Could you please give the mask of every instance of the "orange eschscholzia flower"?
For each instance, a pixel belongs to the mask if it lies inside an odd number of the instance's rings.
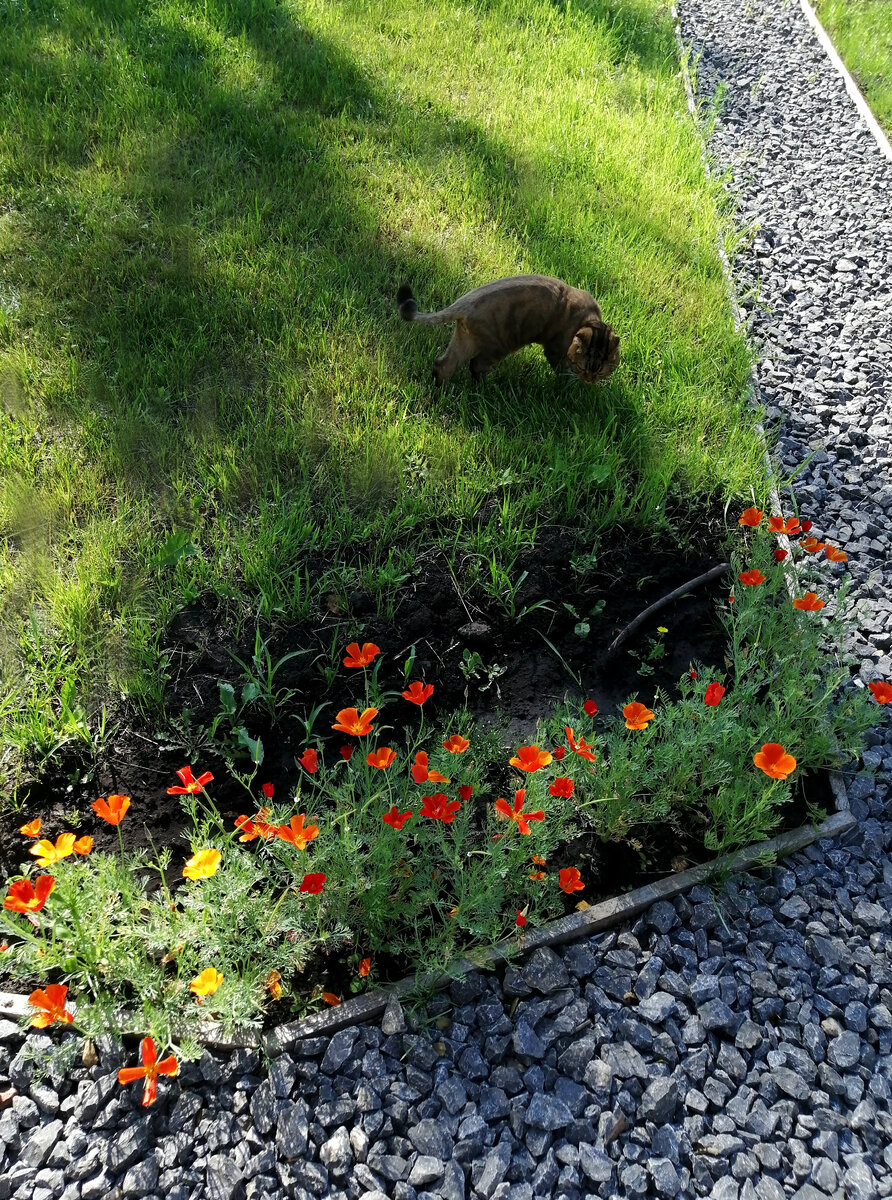
[[[294,845],[296,849],[303,851],[309,842],[316,839],[319,833],[319,827],[313,824],[303,825],[307,814],[293,814],[289,824],[275,826],[275,832],[280,839]]]
[[[118,1080],[123,1086],[140,1078],[145,1078],[142,1106],[148,1106],[155,1102],[157,1094],[157,1080],[159,1075],[173,1076],[178,1073],[178,1063],[173,1054],[160,1061],[157,1060],[157,1050],[154,1040],[150,1037],[145,1037],[141,1044],[141,1067],[123,1068],[118,1071]]]
[[[107,799],[99,798],[92,803],[91,807],[98,816],[112,825],[118,825],[126,814],[131,804],[130,797],[125,795],[111,794]]]
[[[765,582],[765,576],[757,569],[753,569],[742,572],[738,576],[739,581],[745,585],[757,585]]]
[[[808,611],[812,612],[821,610],[825,605],[824,601],[820,600],[815,592],[807,591],[803,597],[793,599],[793,607],[802,611]]]
[[[90,836],[84,836],[75,840],[73,847],[73,852],[80,855],[85,855],[91,852],[93,845],[93,838]]]
[[[205,849],[195,853],[187,862],[182,871],[183,876],[194,881],[210,877],[218,870],[222,857],[221,853],[215,849]]]
[[[27,879],[21,879],[11,883],[3,905],[6,910],[21,913],[35,913],[41,911],[45,904],[55,885],[53,876],[45,875],[37,878],[33,883]]]
[[[224,976],[212,967],[207,967],[199,975],[190,981],[189,988],[196,996],[197,1003],[201,1003],[202,998],[212,994],[218,990],[223,981]]]
[[[869,682],[867,685],[877,703],[883,705],[892,702],[892,684],[882,680]]]
[[[550,752],[541,749],[536,745],[519,747],[517,754],[509,760],[510,764],[520,770],[529,773],[537,771],[550,764],[552,760],[552,756]]]
[[[396,752],[388,747],[381,747],[377,751],[368,753],[365,760],[369,765],[379,770],[383,770],[389,767],[396,758]]]
[[[308,773],[312,774],[318,772],[318,752],[313,748],[306,748],[303,752],[299,759],[295,759]]]
[[[808,537],[800,539],[799,544],[808,554],[817,554],[826,547],[826,543],[822,542],[815,538]]]
[[[717,682],[712,682],[707,686],[704,697],[704,703],[708,706],[717,706],[720,702],[726,690],[723,685]]]
[[[46,839],[42,839],[29,848],[29,853],[35,856],[36,864],[42,867],[50,866],[73,853],[86,854],[91,851],[93,842],[92,837],[84,837],[77,839],[73,833],[68,832],[59,835],[55,844]]]
[[[324,991],[320,993],[321,999],[330,1006],[338,1006],[341,1002],[340,998],[334,993]]]
[[[413,780],[417,783],[429,782],[448,783],[451,781],[435,770],[431,771],[428,766],[429,760],[427,753],[423,751],[418,751],[415,756],[415,761],[410,770]]]
[[[539,810],[535,812],[523,813],[523,807],[525,800],[526,789],[517,789],[515,793],[513,808],[504,799],[500,798],[495,801],[494,807],[498,816],[511,819],[515,822],[520,833],[527,836],[531,833],[528,821],[544,821],[545,817],[544,811]]]
[[[556,797],[568,798],[573,795],[574,788],[574,784],[573,780],[567,777],[560,777],[555,779],[549,787],[549,793]]]
[[[532,863],[534,864],[543,866],[546,865],[546,860],[544,857],[537,855],[532,855],[531,858]]]
[[[314,895],[321,894],[327,877],[324,873],[309,873],[304,875],[299,891],[305,894]]]
[[[331,725],[333,729],[357,736],[364,736],[371,732],[373,719],[377,714],[379,710],[371,707],[366,709],[360,714],[356,707],[341,709],[337,714],[336,724]]]
[[[265,820],[269,815],[269,809],[263,807],[252,819],[245,815],[238,815],[234,822],[235,826],[243,831],[239,838],[239,842],[248,842],[260,836],[267,840],[275,836],[277,827],[269,824]]]
[[[570,894],[575,891],[583,890],[585,886],[581,879],[580,872],[576,867],[571,868],[561,868],[559,871],[559,886],[565,893]]]
[[[38,837],[41,831],[42,823],[42,819],[38,817],[19,828],[19,832],[26,837]]]
[[[400,813],[394,803],[390,810],[382,816],[383,822],[387,824],[395,830],[400,831],[405,823],[411,818],[413,814],[411,810]]]
[[[541,871],[537,871],[529,874],[528,877],[530,880],[537,881],[541,881],[547,877],[545,872]]]
[[[825,546],[825,557],[828,561],[835,562],[845,562],[849,559],[846,553],[828,543]]]
[[[584,741],[584,737],[580,736],[578,743],[574,738],[573,730],[569,727],[565,727],[565,732],[570,750],[579,756],[589,761],[596,762],[596,755],[592,752],[592,746]]]
[[[417,705],[423,705],[430,697],[433,693],[434,688],[432,684],[425,685],[422,681],[414,681],[409,685],[408,689],[402,692],[402,697],[408,701]]]
[[[451,753],[456,754],[462,753],[466,751],[470,744],[469,740],[458,734],[452,734],[442,743],[444,748]]]
[[[784,779],[796,769],[796,759],[791,755],[787,753],[783,745],[776,743],[766,743],[753,758],[754,764],[773,779]]]
[[[436,820],[440,820],[445,824],[450,824],[461,807],[460,801],[449,801],[445,793],[436,793],[432,796],[423,797],[423,805],[420,811],[420,815]]]
[[[347,645],[347,655],[343,660],[344,665],[351,668],[358,668],[367,666],[380,652],[380,648],[372,642],[364,643],[361,649],[358,643],[354,642]]]
[[[739,525],[747,527],[756,527],[761,523],[763,516],[763,510],[755,507],[749,507],[743,511],[738,520]]]
[[[622,711],[625,720],[625,724],[627,728],[635,730],[645,729],[649,721],[654,718],[655,713],[640,702],[635,701],[625,706]]]
[[[269,974],[264,985],[270,992],[274,1000],[278,1000],[282,997],[281,975],[277,970],[273,969]]]
[[[801,523],[798,518],[794,517],[785,518],[782,516],[770,516],[768,519],[768,527],[771,532],[794,536],[799,535],[802,531]]]
[[[72,1013],[68,1011],[64,1007],[68,989],[66,985],[50,984],[45,989],[37,989],[28,996],[28,1003],[34,1007],[43,1010],[31,1018],[30,1025],[37,1028],[44,1028],[57,1021],[63,1023],[72,1023],[74,1018]]]
[[[371,957],[366,957],[360,960],[358,968],[358,973],[360,977],[366,977],[369,975],[371,966]]]
[[[200,775],[197,780],[193,778],[191,767],[188,765],[176,771],[184,786],[176,785],[167,789],[167,794],[190,794],[202,791],[206,783],[212,781],[214,777],[211,772],[207,771]]]

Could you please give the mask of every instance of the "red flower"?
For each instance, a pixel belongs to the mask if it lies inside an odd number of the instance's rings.
[[[592,752],[592,746],[584,741],[584,739],[581,735],[578,742],[575,741],[573,732],[570,727],[565,727],[565,731],[570,749],[579,756],[589,761],[596,762],[596,755]]]
[[[367,754],[366,760],[369,765],[378,769],[386,769],[394,760],[397,754],[390,747],[381,747],[377,751]]]
[[[458,790],[459,794],[463,802],[467,803],[470,799],[473,791],[473,786],[469,784],[465,785],[459,785]]]
[[[323,873],[311,873],[305,874],[299,889],[301,893],[313,895],[321,894],[323,890],[323,886],[326,880],[326,875]]]
[[[545,750],[540,751],[538,746],[520,746],[516,756],[509,760],[510,764],[522,771],[529,773],[534,772],[550,764],[553,756]]]
[[[524,927],[527,923],[527,918],[521,910],[517,910],[516,920],[515,923],[517,927]]]
[[[793,599],[793,607],[802,611],[818,611],[825,606],[824,602],[820,600],[815,592],[807,591],[804,597]]]
[[[427,781],[441,783],[447,783],[451,781],[436,771],[429,771],[428,766],[428,754],[422,750],[416,753],[414,765],[411,768],[411,773],[413,780],[417,783],[422,783]]]
[[[788,555],[788,551],[779,547],[774,549],[773,556],[778,563],[782,562]]]
[[[725,688],[719,682],[712,682],[707,686],[704,698],[704,703],[708,706],[717,706],[725,693]]]
[[[442,820],[444,824],[451,823],[461,807],[460,801],[449,801],[444,793],[436,793],[432,796],[423,798],[423,805],[419,815],[433,819]]]
[[[451,753],[456,754],[465,752],[468,748],[470,744],[468,740],[457,734],[452,734],[447,740],[442,743],[444,748]]]
[[[55,883],[53,876],[45,875],[37,877],[33,885],[29,879],[18,880],[10,884],[8,893],[4,900],[4,908],[11,911],[21,913],[33,913],[41,911],[54,887]]]
[[[544,812],[540,810],[535,812],[523,813],[523,807],[525,800],[525,789],[517,789],[515,793],[513,808],[502,798],[497,799],[494,806],[497,814],[502,817],[509,818],[515,822],[521,834],[529,835],[531,831],[528,821],[542,821],[546,818]]]
[[[157,1092],[157,1078],[159,1074],[171,1076],[178,1074],[178,1064],[176,1058],[172,1055],[158,1062],[156,1045],[151,1037],[142,1039],[141,1052],[142,1067],[123,1068],[118,1071],[118,1082],[124,1085],[144,1077],[145,1081],[142,1103],[145,1107],[155,1102]]]
[[[358,973],[360,977],[365,977],[369,975],[371,964],[371,957],[366,957],[361,959],[358,968]]]
[[[885,681],[872,681],[867,685],[877,703],[883,705],[892,702],[892,684]]]
[[[402,696],[408,701],[420,706],[424,704],[429,697],[433,694],[433,685],[429,684],[425,685],[419,681],[414,681],[409,686],[408,690],[402,692]]]
[[[768,519],[768,527],[771,532],[785,534],[788,536],[795,536],[801,533],[802,529],[799,519],[795,517],[790,517],[785,519],[781,516],[770,516]]]
[[[698,677],[698,673],[694,670],[692,668],[689,673],[690,678],[695,681]]]
[[[272,799],[274,792],[274,785],[270,782],[266,782],[261,787],[262,792],[267,799]]]
[[[587,716],[592,717],[598,712],[598,706],[594,701],[589,699],[584,702],[583,709]]]
[[[573,794],[574,788],[574,783],[572,779],[565,777],[561,777],[555,779],[549,788],[549,793],[554,796],[568,798]]]
[[[339,752],[341,756],[345,761],[349,761],[354,751],[354,747],[350,745],[342,745]]]
[[[766,743],[753,758],[753,763],[773,779],[784,779],[796,768],[796,759],[787,753],[782,745],[777,743]]]
[[[403,826],[413,814],[411,810],[399,814],[395,803],[389,811],[382,816],[382,820],[387,824],[396,830],[401,830]]]
[[[803,533],[809,533],[813,526],[813,522],[809,520],[801,520],[801,526]]]
[[[213,775],[208,771],[201,774],[197,780],[192,777],[192,767],[188,765],[176,771],[184,786],[174,786],[167,789],[167,794],[187,794],[201,792],[205,784],[213,780]]]
[[[637,730],[645,729],[648,723],[656,714],[640,702],[635,701],[625,706],[622,711],[625,719],[625,724],[627,728]]]
[[[532,863],[538,865],[542,866],[546,865],[546,860],[544,857],[537,855],[532,855],[531,858]]]
[[[304,769],[310,774],[318,772],[318,758],[317,751],[312,748],[306,748],[301,757],[297,760]]]
[[[740,582],[746,585],[757,585],[765,582],[765,576],[757,569],[751,569],[739,574],[738,578]]]
[[[847,562],[847,556],[843,551],[836,548],[828,543],[825,547],[825,557],[828,561],[835,562]]]
[[[303,851],[309,842],[317,838],[319,831],[318,826],[312,824],[304,826],[306,814],[293,814],[289,825],[280,825],[275,827],[275,831],[280,839],[294,845],[296,849]]]
[[[753,507],[749,507],[743,511],[738,521],[738,525],[749,527],[755,527],[760,524],[763,516],[763,510]]]
[[[546,878],[546,873],[542,871],[529,873],[528,878],[534,881],[540,881]]]
[[[327,991],[322,991],[319,996],[324,1002],[330,1006],[338,1006],[341,1002],[340,998],[335,994]]]
[[[562,868],[559,872],[559,885],[561,889],[568,894],[578,890],[583,890],[585,885],[581,880],[580,873],[577,868]]]
[[[799,544],[807,553],[816,554],[825,549],[826,543],[822,542],[815,538],[801,538]]]
[[[239,815],[235,820],[234,825],[243,831],[239,839],[240,842],[246,842],[254,839],[259,836],[268,839],[276,835],[277,827],[265,822],[265,818],[269,816],[269,809],[262,807],[252,820],[245,815]]]
[[[558,761],[562,760],[565,756],[566,752],[566,747],[562,746],[554,747],[552,753],[554,759]]]
[[[367,666],[380,652],[380,648],[372,642],[365,643],[361,650],[357,642],[347,645],[347,656],[343,660],[344,665],[351,668],[357,668]]]
[[[337,714],[337,721],[331,728],[357,736],[366,736],[372,729],[372,721],[379,711],[375,708],[366,708],[360,715],[356,707],[340,710]]]

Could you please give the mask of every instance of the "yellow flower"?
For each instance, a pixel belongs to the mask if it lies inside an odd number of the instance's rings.
[[[195,853],[187,862],[183,870],[183,875],[189,879],[196,880],[212,876],[219,867],[222,857],[221,853],[214,849],[207,849]]]
[[[218,989],[223,981],[223,976],[214,967],[208,967],[198,976],[192,980],[189,985],[190,990],[195,994],[199,1004],[202,997],[212,994]]]

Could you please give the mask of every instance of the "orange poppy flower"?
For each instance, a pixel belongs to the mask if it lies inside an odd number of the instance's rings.
[[[93,838],[90,836],[85,836],[75,840],[73,847],[73,852],[80,855],[85,855],[91,852],[93,845]]]
[[[309,873],[304,875],[299,891],[304,894],[317,895],[322,893],[324,884],[327,878],[324,873]]]
[[[396,804],[394,804],[389,811],[382,816],[382,821],[398,831],[401,830],[403,826],[413,815],[412,811],[408,810],[402,813],[398,812]]]
[[[468,748],[470,744],[468,740],[457,734],[452,734],[447,740],[443,742],[443,747],[451,753],[456,754],[465,752]]]
[[[542,880],[546,878],[546,873],[542,871],[538,871],[529,874],[528,876],[529,880],[538,881]]]
[[[712,682],[707,687],[705,692],[704,701],[705,705],[710,706],[717,706],[720,702],[726,690],[723,685],[717,682]]]
[[[885,681],[872,681],[867,685],[877,703],[883,705],[892,702],[892,684]]]
[[[300,758],[296,760],[308,773],[312,774],[318,772],[318,752],[313,748],[306,748],[303,752]]]
[[[118,1080],[120,1084],[125,1085],[138,1079],[145,1078],[142,1106],[148,1106],[155,1102],[157,1094],[157,1075],[175,1076],[178,1072],[178,1063],[173,1054],[157,1062],[157,1050],[154,1040],[150,1037],[145,1037],[141,1044],[141,1067],[123,1068],[118,1071]]]
[[[206,849],[195,853],[187,862],[182,871],[183,876],[194,881],[210,877],[218,870],[222,857],[221,853],[215,849]]]
[[[366,957],[361,959],[358,968],[358,973],[360,977],[367,977],[370,971],[371,963],[371,957]]]
[[[804,597],[793,599],[793,607],[802,611],[818,611],[825,606],[824,602],[820,600],[815,592],[807,591]]]
[[[771,778],[784,779],[796,768],[796,760],[792,755],[788,754],[783,746],[777,743],[766,743],[753,758],[754,764]]]
[[[579,890],[583,890],[585,886],[581,879],[579,869],[575,868],[562,868],[559,872],[559,886],[565,893],[570,894],[575,891]]]
[[[565,733],[568,740],[569,748],[577,755],[587,760],[592,762],[596,761],[596,755],[592,752],[592,746],[584,741],[584,737],[580,736],[579,741],[575,741],[573,731],[570,727],[565,727]]]
[[[289,825],[280,825],[275,827],[275,832],[279,838],[293,845],[299,850],[305,850],[308,842],[316,839],[319,833],[319,827],[312,824],[304,826],[306,814],[293,814]]]
[[[515,793],[513,808],[502,798],[497,799],[494,805],[496,813],[501,817],[509,818],[515,822],[521,834],[529,835],[531,831],[528,821],[542,821],[546,818],[544,812],[540,810],[535,812],[523,813],[526,789],[517,789]]]
[[[765,576],[757,569],[751,569],[739,574],[738,578],[740,582],[746,585],[757,585],[765,582]]]
[[[23,835],[29,837],[38,837],[41,831],[42,823],[42,819],[38,817],[19,828],[19,832]]]
[[[788,555],[788,551],[784,549],[780,548],[775,548],[773,552],[773,556],[775,560],[779,563],[783,561]]]
[[[630,729],[639,730],[646,728],[647,724],[656,714],[638,701],[625,705],[622,711],[626,727]]]
[[[568,798],[573,794],[574,788],[574,784],[573,780],[567,777],[560,777],[555,779],[549,788],[549,793],[554,796],[559,797]]]
[[[444,793],[436,793],[432,796],[423,797],[423,805],[420,811],[420,815],[436,820],[441,820],[445,824],[451,823],[462,806],[459,801],[449,801]]]
[[[65,1009],[64,1005],[68,989],[66,985],[50,984],[45,989],[37,989],[29,995],[28,1001],[31,1006],[44,1010],[35,1015],[30,1022],[31,1027],[44,1028],[57,1021],[64,1023],[71,1023],[74,1019],[73,1014]]]
[[[417,705],[423,705],[426,701],[433,693],[433,685],[429,684],[425,685],[420,681],[414,681],[409,685],[408,690],[402,692],[403,698]]]
[[[361,650],[358,643],[354,642],[347,646],[347,656],[343,660],[344,665],[351,668],[357,668],[367,666],[380,652],[380,648],[372,642],[365,643]]]
[[[395,759],[397,753],[388,747],[381,747],[377,751],[369,753],[366,758],[366,762],[371,766],[377,769],[386,769]]]
[[[825,544],[825,557],[828,561],[835,562],[846,562],[848,557],[846,553],[829,544]]]
[[[338,1006],[341,1002],[340,998],[334,993],[324,991],[320,993],[321,999],[330,1006]]]
[[[46,867],[74,853],[83,854],[89,853],[92,848],[93,839],[89,837],[84,837],[76,839],[73,833],[68,832],[59,835],[55,844],[46,839],[42,839],[29,848],[29,853],[35,856],[36,863],[42,867]]]
[[[197,1002],[200,1004],[203,997],[213,994],[221,985],[224,977],[214,967],[207,967],[199,975],[190,981],[189,988],[196,996]]]
[[[763,510],[753,507],[749,507],[743,511],[738,520],[738,524],[747,527],[756,527],[761,523],[763,516]]]
[[[510,764],[522,771],[529,773],[534,772],[550,764],[553,756],[548,752],[540,749],[535,746],[520,746],[516,756],[509,760]]]
[[[771,532],[785,534],[788,536],[795,536],[801,533],[802,529],[799,519],[795,517],[790,517],[785,519],[781,516],[770,516],[768,519],[768,527]]]
[[[516,920],[515,923],[517,927],[524,927],[527,923],[527,918],[521,910],[517,910]]]
[[[815,538],[801,538],[799,544],[807,553],[814,554],[818,553],[825,548],[826,543],[822,542]]]
[[[357,736],[366,736],[372,729],[372,721],[379,711],[375,708],[366,708],[360,716],[357,708],[345,708],[337,713],[337,721],[331,728]]]
[[[415,761],[411,769],[411,774],[414,781],[418,783],[428,782],[449,783],[449,779],[443,776],[437,771],[429,771],[428,766],[429,759],[427,753],[423,751],[418,751],[415,756]]]
[[[272,995],[274,1000],[278,1000],[282,997],[281,975],[276,969],[270,971],[264,986],[269,990]]]
[[[53,876],[44,875],[37,877],[33,884],[29,879],[18,880],[10,884],[8,893],[4,900],[4,908],[11,911],[22,913],[33,913],[41,911],[54,887],[55,883]]]
[[[268,839],[276,835],[276,827],[265,822],[265,818],[269,816],[269,809],[262,807],[252,820],[245,815],[239,815],[235,820],[234,825],[243,831],[239,839],[240,842],[247,842],[261,836]]]
[[[184,786],[174,786],[167,789],[167,794],[188,794],[202,791],[206,783],[212,781],[214,777],[209,771],[203,772],[196,781],[192,776],[191,766],[188,765],[176,771]]]
[[[125,815],[130,806],[131,801],[129,796],[114,794],[110,794],[107,799],[99,797],[91,806],[94,812],[100,817],[112,825],[118,825]]]
[[[531,858],[532,863],[543,866],[546,865],[546,860],[544,857],[537,855],[532,855]]]

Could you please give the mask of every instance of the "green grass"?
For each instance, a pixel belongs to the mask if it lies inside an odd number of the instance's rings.
[[[855,78],[878,121],[888,133],[892,133],[892,9],[888,0],[813,0],[818,17],[830,36],[846,66]]]
[[[721,189],[706,179],[684,100],[669,13],[654,0],[348,2],[131,0],[0,0],[0,529],[1,665],[0,716],[7,765],[24,753],[45,756],[65,740],[95,741],[100,705],[127,695],[148,712],[163,702],[165,660],[158,648],[165,620],[207,588],[239,613],[295,620],[318,611],[320,594],[369,587],[386,613],[422,550],[438,545],[463,574],[511,572],[543,522],[576,528],[582,545],[621,522],[685,536],[686,520],[667,526],[666,502],[697,522],[704,497],[745,494],[763,468],[743,399],[749,355],[730,317],[716,247]],[[622,366],[603,389],[553,377],[537,348],[508,359],[481,388],[464,378],[438,394],[429,377],[444,331],[405,326],[393,312],[397,285],[410,281],[422,308],[440,307],[480,281],[524,271],[550,272],[591,290],[622,338]],[[166,539],[177,529],[197,548],[182,555]]]

